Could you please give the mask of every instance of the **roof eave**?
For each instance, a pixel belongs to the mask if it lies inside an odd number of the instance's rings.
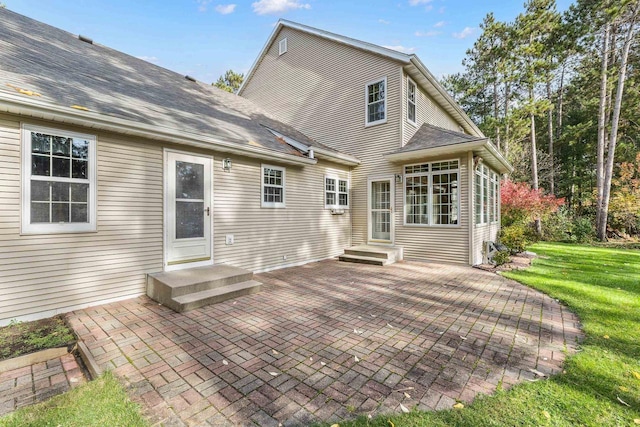
[[[320,147],[310,146],[310,147],[314,152],[316,157],[328,160],[337,163],[343,164],[349,166],[357,166],[362,163],[358,158],[348,155],[327,150]]]
[[[438,147],[428,148],[409,151],[394,152],[383,155],[384,158],[392,162],[402,162],[413,161],[420,158],[434,157],[464,153],[470,151],[479,154],[484,158],[490,157],[490,163],[501,174],[513,172],[513,168],[497,150],[488,138],[480,140]]]
[[[481,137],[485,136],[483,133],[471,119],[462,109],[458,104],[441,85],[435,77],[415,54],[412,54],[409,62],[416,67],[429,83],[430,85],[441,98],[445,102],[452,107],[455,118],[462,122],[465,126],[466,130],[475,135]]]
[[[121,118],[113,117],[90,111],[82,111],[33,99],[24,100],[22,95],[2,94],[0,98],[0,112],[4,112],[37,119],[41,119],[107,131],[121,134],[130,135],[183,145],[219,151],[226,153],[299,165],[316,164],[317,160],[292,155],[252,146],[241,146],[232,141],[224,141],[207,135],[179,130],[156,125],[149,125]]]

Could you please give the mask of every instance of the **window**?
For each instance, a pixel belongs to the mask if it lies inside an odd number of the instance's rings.
[[[282,55],[287,52],[287,38],[283,38],[283,39],[279,41],[279,55]]]
[[[416,85],[411,79],[407,78],[407,120],[413,124],[416,124]]]
[[[285,208],[285,168],[266,165],[262,165],[262,198],[261,207]]]
[[[475,179],[475,223],[479,225],[498,222],[499,185],[499,175],[483,164],[481,164],[476,168]]]
[[[25,125],[23,129],[23,183],[22,228],[23,233],[89,232],[96,230],[96,140],[94,136],[78,134],[59,130]]]
[[[336,208],[349,209],[349,188],[348,181],[332,176],[325,176],[325,208]]]
[[[459,160],[450,161],[436,162],[405,166],[405,225],[459,225],[459,190],[458,186],[459,172]]]
[[[383,79],[366,84],[366,125],[371,125],[386,122],[386,77]]]

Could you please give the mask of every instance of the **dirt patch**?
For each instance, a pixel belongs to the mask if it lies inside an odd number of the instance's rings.
[[[511,261],[502,265],[497,266],[490,264],[484,264],[476,265],[475,267],[486,271],[497,272],[504,271],[519,270],[524,269],[530,266],[533,259],[536,258],[536,255],[530,252],[524,252],[514,255],[510,255]]]
[[[57,316],[53,317],[29,322],[13,322],[7,326],[0,328],[0,360],[8,359],[48,348],[52,348],[70,346],[76,341],[74,334],[66,324],[62,316]]]

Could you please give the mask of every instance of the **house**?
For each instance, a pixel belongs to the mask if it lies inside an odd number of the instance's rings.
[[[407,257],[473,264],[482,241],[494,238],[497,225],[498,175],[510,167],[415,58],[282,20],[252,70],[239,97],[72,34],[0,8],[0,210],[0,326],[14,319],[27,320],[146,294],[180,311],[193,304],[254,291],[260,285],[250,279],[253,273],[335,257],[356,244],[377,243],[390,248],[405,247]],[[332,71],[304,57],[303,44],[307,38],[311,43],[304,51],[325,53],[338,69],[360,71],[356,81],[335,92],[336,85],[324,86]],[[482,206],[477,215],[494,224],[476,225],[471,218],[474,204]],[[414,86],[413,112],[407,110],[406,90],[410,80]],[[300,87],[302,98],[282,80],[289,75]],[[484,191],[474,200],[474,178]],[[415,126],[399,118],[413,114]],[[273,79],[260,90],[259,82],[265,78]],[[318,103],[328,102],[325,112]]]
[[[279,119],[318,141],[361,160],[361,164],[351,169],[351,193],[352,245],[373,244],[402,247],[405,259],[432,260],[474,265],[482,262],[484,242],[496,240],[500,219],[499,188],[500,176],[513,170],[507,161],[447,93],[416,55],[411,55],[282,19],[276,26],[246,77],[238,94],[255,102]]]
[[[45,317],[79,308],[145,294],[148,274],[189,267],[223,264],[255,272],[334,257],[351,245],[351,216],[326,209],[324,188],[326,176],[337,180],[336,201],[348,208],[350,171],[360,160],[330,148],[280,122],[248,100],[50,26],[0,8],[0,274],[0,324]]]

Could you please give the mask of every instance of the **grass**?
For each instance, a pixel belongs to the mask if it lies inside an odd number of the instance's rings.
[[[518,385],[507,391],[498,391],[495,395],[480,397],[464,409],[435,412],[419,412],[390,416],[381,416],[371,419],[361,417],[355,421],[341,422],[339,426],[403,426],[527,426],[531,425],[556,426],[627,426],[640,424],[640,251],[636,249],[621,249],[553,243],[541,243],[531,249],[541,255],[528,270],[508,272],[504,275],[548,294],[570,307],[580,317],[586,336],[581,346],[581,351],[567,359],[564,373],[543,381]],[[630,405],[625,406],[618,398]]]
[[[107,372],[96,380],[80,386],[64,394],[56,396],[46,402],[36,405],[22,408],[0,419],[0,427],[38,427],[42,426],[89,427],[116,426],[145,427],[149,426],[141,415],[138,405],[130,401],[123,388],[113,374]]]
[[[11,358],[49,348],[62,347],[75,342],[75,337],[64,321],[59,315],[54,317],[30,322],[12,322],[7,326],[0,328],[0,360]]]

